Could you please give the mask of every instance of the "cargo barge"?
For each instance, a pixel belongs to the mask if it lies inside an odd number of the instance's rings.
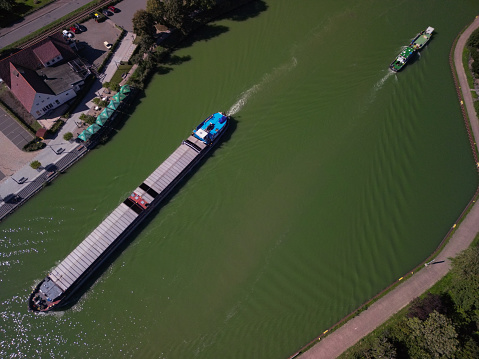
[[[389,66],[390,69],[394,72],[399,72],[406,64],[412,57],[415,53],[419,51],[428,43],[431,38],[434,31],[434,27],[427,27],[427,29],[419,33],[414,37],[409,45],[403,48],[401,52]]]
[[[37,285],[28,298],[28,310],[35,312],[44,312],[60,308],[66,304],[73,294],[98,268],[123,241],[142,221],[207,153],[217,143],[225,132],[229,124],[229,118],[226,114],[219,112],[212,115],[198,125],[189,137],[142,183],[88,236],[56,267]]]

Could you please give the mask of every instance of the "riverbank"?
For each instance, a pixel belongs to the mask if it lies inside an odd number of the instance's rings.
[[[346,318],[359,314],[345,323],[341,321],[289,358],[301,357],[305,359],[322,358],[335,358],[386,321],[420,295],[429,289],[439,280],[447,274],[451,266],[450,258],[454,257],[459,253],[470,246],[479,231],[479,206],[474,204],[478,194],[478,189],[466,208],[456,222],[458,226],[454,225],[439,246],[438,251],[442,248],[443,242],[448,241],[439,253],[434,252],[428,259],[398,281],[410,274],[410,277],[369,306],[367,302]],[[450,63],[460,103],[474,158],[477,164],[477,146],[474,138],[479,138],[479,121],[473,105],[473,101],[462,62],[462,54],[467,40],[474,30],[479,28],[479,18],[478,16],[454,42],[451,50]],[[424,266],[433,256],[438,264],[433,266]],[[425,267],[417,273],[416,270]],[[333,332],[325,337],[329,331]]]
[[[53,140],[49,141],[47,147],[33,155],[23,156],[19,155],[20,150],[10,149],[17,161],[6,161],[5,167],[9,176],[0,181],[0,222],[17,209],[59,175],[81,158],[94,147],[90,144],[87,146],[73,142],[63,140],[63,135],[68,132],[74,132],[78,130],[77,125],[81,121],[77,118],[81,111],[75,111]],[[117,69],[116,65],[119,59],[125,60],[126,54],[118,57],[117,52],[124,53],[130,48],[133,36],[127,35],[121,42],[120,46],[111,56],[100,77],[99,84],[94,85],[85,97],[86,101],[77,108],[92,107],[91,101],[101,89],[101,84],[110,81]],[[253,0],[243,0],[238,2],[226,1],[222,2],[220,7],[204,15],[203,21],[193,31],[218,16],[244,5]],[[129,78],[137,76],[137,71],[146,71],[136,64],[123,80],[122,84],[128,82]],[[168,37],[170,46],[177,45],[186,39],[191,34],[181,35],[172,39]],[[34,170],[27,164],[34,160],[38,161],[43,165],[40,171]],[[151,68],[147,69],[148,74],[142,78],[147,83],[151,77]],[[128,52],[128,60],[132,53]],[[166,51],[169,53],[174,49]]]

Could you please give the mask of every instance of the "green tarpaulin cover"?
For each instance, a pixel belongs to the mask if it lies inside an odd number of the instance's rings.
[[[83,132],[78,135],[78,138],[82,139],[80,140],[86,141],[90,138],[92,134],[86,130],[83,131]]]
[[[123,93],[119,92],[113,96],[112,99],[116,101],[121,101],[125,98],[126,98],[127,95]]]
[[[103,126],[107,121],[107,119],[103,118],[99,116],[98,116],[95,122],[97,124],[101,126]]]
[[[108,108],[108,107],[104,109],[100,115],[102,114],[107,116],[108,118],[112,116],[111,115],[114,113],[114,109]]]
[[[86,129],[86,131],[87,131],[92,134],[96,133],[101,127],[97,124],[95,123],[93,124]]]
[[[120,104],[120,102],[112,99],[108,105],[107,108],[108,109],[116,110]]]
[[[120,92],[126,94],[130,92],[130,88],[129,85],[125,84],[127,85],[123,85],[120,89]]]

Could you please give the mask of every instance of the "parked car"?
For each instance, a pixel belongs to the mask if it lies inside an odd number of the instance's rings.
[[[111,45],[108,41],[104,41],[104,44],[107,49],[111,49],[112,47],[112,43]]]
[[[108,9],[109,10],[114,13],[115,13],[119,12],[119,8],[118,10],[117,8],[113,6],[109,6]]]
[[[66,30],[63,30],[62,33],[64,37],[68,38],[72,38],[74,37],[73,33],[70,32]]]
[[[83,25],[78,24],[80,23],[75,23],[73,26],[78,30],[81,32],[83,32],[87,30],[85,26]]]
[[[110,16],[114,14],[110,11],[106,9],[105,8],[102,12],[105,16]]]
[[[79,31],[76,27],[72,26],[68,29],[71,31],[71,32],[77,34],[75,33],[79,33]]]
[[[100,22],[99,21],[101,17],[98,13],[94,12],[96,13],[91,13],[90,15],[96,22]]]

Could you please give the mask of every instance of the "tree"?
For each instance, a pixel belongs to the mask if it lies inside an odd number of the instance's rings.
[[[69,141],[73,138],[73,134],[70,132],[66,132],[68,133],[65,133],[63,137],[65,139],[63,140]]]
[[[159,21],[162,17],[163,6],[163,2],[162,2],[158,0],[147,0],[146,11],[152,15],[155,22],[161,23],[161,21]]]
[[[84,122],[91,125],[92,124],[96,121],[96,118],[93,116],[82,113],[79,118]]]
[[[387,337],[383,336],[375,339],[372,344],[371,348],[369,352],[371,358],[379,359],[382,358],[395,359],[397,356],[396,348],[394,346]]]
[[[452,266],[451,273],[454,279],[452,281],[450,292],[452,298],[460,311],[468,311],[479,310],[479,246],[475,246],[467,249],[460,253],[457,257],[452,259]]]
[[[7,11],[8,11],[12,10],[15,4],[15,0],[0,0],[0,10]]]
[[[440,295],[438,294],[427,293],[424,298],[416,298],[411,304],[409,311],[407,315],[409,318],[416,317],[422,320],[426,320],[428,317],[434,310],[442,314],[446,314],[447,308],[443,303]]]
[[[155,21],[170,28],[176,28],[185,33],[187,33],[191,26],[195,13],[210,9],[215,5],[216,1],[214,0],[170,0],[166,1],[154,0],[147,0],[147,11],[151,13]]]
[[[34,160],[34,161],[30,163],[31,168],[36,169],[40,168],[41,167],[41,163],[37,160]]]
[[[412,358],[424,359],[435,358],[453,358],[459,344],[456,331],[450,320],[444,315],[434,311],[429,316],[425,321],[421,321],[416,317],[408,319],[407,323],[411,331],[409,336],[406,340],[409,354]]]
[[[132,18],[133,28],[135,33],[139,36],[148,36],[153,37],[156,32],[154,25],[155,25],[154,20],[152,14],[145,10],[141,9],[136,11]]]
[[[479,47],[479,29],[476,29],[471,35],[468,40],[467,42],[467,46],[477,48]]]
[[[462,359],[479,358],[479,346],[475,341],[475,340],[469,337],[461,349],[456,355],[456,359]]]

